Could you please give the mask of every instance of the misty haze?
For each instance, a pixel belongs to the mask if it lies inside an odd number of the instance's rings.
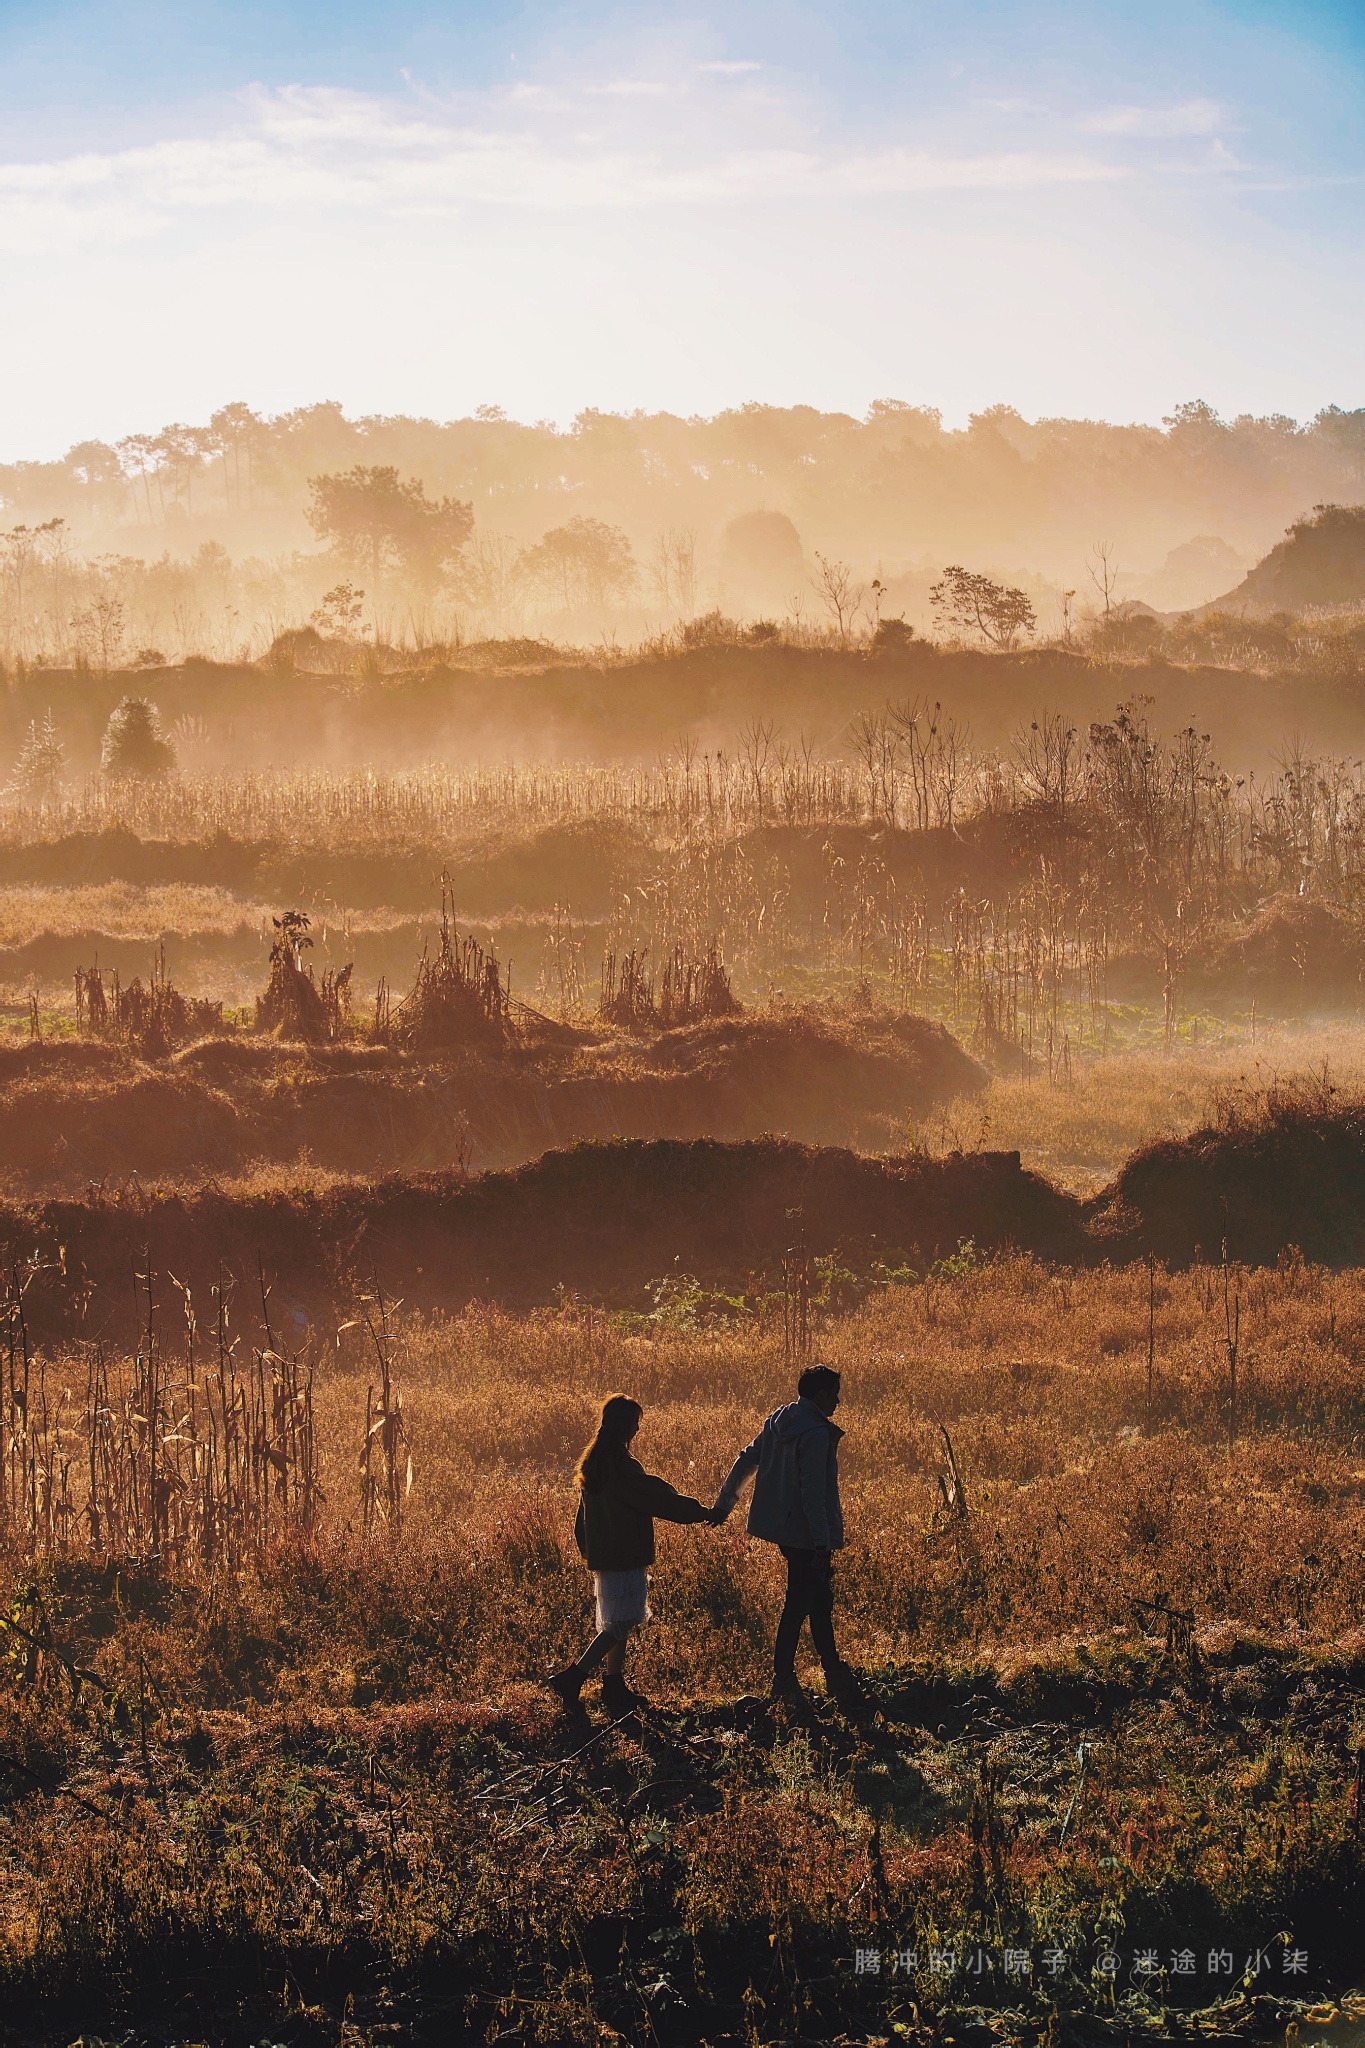
[[[495,406],[448,424],[399,417],[350,420],[333,404],[263,419],[241,402],[222,406],[207,423],[73,447],[61,460],[0,465],[5,512],[5,649],[10,660],[126,666],[140,654],[256,660],[284,633],[316,633],[323,664],[338,661],[337,642],[378,642],[396,654],[530,636],[599,651],[659,638],[715,613],[805,644],[868,637],[883,614],[932,631],[932,590],[946,563],[960,563],[1028,593],[1043,638],[1068,640],[1097,613],[1184,614],[1227,598],[1235,616],[1359,601],[1363,592],[1355,560],[1301,588],[1241,588],[1247,573],[1315,505],[1353,502],[1365,487],[1365,414],[1331,406],[1303,425],[1279,415],[1223,420],[1204,402],[1183,403],[1159,428],[1024,419],[1009,406],[992,406],[951,432],[932,409],[884,399],[863,418],[751,404],[708,420],[582,412],[567,431],[506,420]],[[848,572],[850,602],[832,602],[830,576]]]

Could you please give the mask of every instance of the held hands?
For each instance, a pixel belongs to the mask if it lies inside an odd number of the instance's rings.
[[[730,1509],[718,1500],[707,1512],[706,1520],[709,1526],[716,1528],[721,1527],[728,1517]]]

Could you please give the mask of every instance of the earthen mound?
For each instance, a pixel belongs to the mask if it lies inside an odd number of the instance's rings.
[[[189,1045],[165,1060],[145,1060],[127,1044],[80,1041],[0,1049],[0,1168],[25,1195],[78,1191],[90,1181],[241,1175],[254,1165],[308,1163],[344,1175],[413,1172],[459,1164],[492,1167],[521,1164],[555,1145],[614,1136],[741,1139],[776,1132],[805,1141],[892,1151],[905,1145],[908,1124],[934,1104],[983,1086],[985,1074],[943,1028],[918,1017],[792,1009],[708,1020],[677,1030],[638,1035],[574,1029],[525,1012],[505,1042],[426,1051],[356,1042],[304,1046],[254,1034],[236,1034]]]
[[[613,1130],[623,1135],[754,1137],[776,1131],[813,1143],[851,1143],[871,1149],[894,1149],[904,1143],[906,1119],[923,1115],[933,1104],[978,1091],[987,1082],[985,1072],[943,1027],[919,1016],[824,1010],[812,1006],[709,1019],[641,1041],[617,1038],[601,1042],[581,1057],[576,1074],[564,1080],[553,1112],[565,1135],[607,1135],[600,1129],[571,1128],[592,1101],[610,1102]]]
[[[1226,1104],[1218,1120],[1182,1139],[1153,1144],[1131,1156],[1111,1188],[1095,1200],[1090,1213],[1098,1247],[1109,1234],[1119,1255],[1149,1250],[1170,1263],[1184,1263],[1197,1256],[1217,1262],[1226,1243],[1229,1258],[1248,1263],[1274,1262],[1287,1248],[1298,1247],[1310,1258],[1331,1263],[1365,1262],[1365,1099],[1340,1095],[1328,1082],[1276,1088]]]
[[[199,1302],[225,1271],[251,1282],[264,1262],[285,1334],[328,1318],[374,1280],[415,1308],[457,1307],[477,1298],[523,1309],[574,1293],[605,1301],[635,1299],[653,1278],[681,1271],[744,1287],[758,1274],[773,1284],[788,1246],[800,1236],[813,1255],[854,1248],[927,1262],[971,1237],[982,1250],[1013,1245],[1064,1258],[1084,1254],[1080,1204],[1021,1167],[1017,1152],[874,1160],[846,1151],[770,1139],[744,1144],[615,1141],[550,1152],[527,1167],[472,1176],[444,1173],[243,1194],[214,1188],[0,1210],[0,1240],[15,1258],[36,1252],[48,1261],[25,1295],[30,1326],[38,1333],[128,1333],[130,1260],[189,1285]]]
[[[1286,892],[1267,901],[1245,925],[1228,933],[1190,974],[1190,986],[1208,994],[1245,1001],[1299,1015],[1316,1005],[1353,1006],[1359,1001],[1365,958],[1359,928],[1340,911],[1322,903]]]

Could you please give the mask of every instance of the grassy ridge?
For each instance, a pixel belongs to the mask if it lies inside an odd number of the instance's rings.
[[[660,1274],[689,1274],[754,1294],[770,1288],[794,1237],[803,1235],[812,1254],[855,1247],[861,1257],[930,1260],[971,1236],[986,1248],[1015,1244],[1066,1255],[1086,1252],[1080,1204],[1020,1168],[1017,1153],[883,1160],[771,1138],[735,1144],[707,1139],[591,1143],[548,1153],[525,1167],[470,1176],[455,1170],[361,1181],[272,1174],[232,1187],[94,1190],[88,1199],[0,1209],[0,1243],[41,1263],[25,1293],[29,1321],[43,1335],[87,1329],[127,1334],[132,1308],[124,1281],[131,1264],[148,1259],[207,1297],[223,1272],[251,1276],[264,1257],[277,1292],[299,1323],[326,1322],[374,1278],[415,1307],[447,1307],[484,1299],[527,1308],[569,1295],[628,1302]],[[70,1275],[81,1275],[84,1297],[72,1295]]]
[[[416,1053],[362,1040],[316,1048],[248,1034],[202,1040],[155,1060],[119,1043],[71,1040],[0,1048],[0,1157],[12,1191],[81,1194],[93,1183],[248,1175],[262,1164],[356,1174],[518,1164],[559,1143],[617,1136],[739,1139],[781,1128],[805,1140],[892,1145],[935,1106],[979,1086],[985,1076],[942,1027],[920,1019],[790,1007],[780,1012],[713,1019],[643,1035],[523,1018],[506,1042]]]
[[[857,649],[721,646],[603,661],[541,663],[514,658],[503,672],[442,663],[363,681],[351,676],[277,674],[261,667],[188,659],[180,666],[104,675],[40,668],[14,678],[0,702],[0,751],[16,757],[29,722],[52,710],[78,773],[94,768],[109,713],[128,689],[154,696],[165,722],[202,718],[211,730],[217,764],[238,771],[348,759],[415,768],[439,754],[552,760],[574,754],[653,760],[661,735],[692,728],[729,739],[749,720],[774,718],[825,745],[872,701],[927,692],[987,744],[1002,745],[1013,736],[1022,704],[1046,706],[1081,724],[1108,715],[1139,679],[1162,728],[1193,722],[1218,731],[1241,766],[1267,762],[1289,724],[1315,749],[1345,751],[1354,745],[1356,682],[1352,663],[1339,675],[1297,675],[1283,653],[1284,675],[1150,658],[1139,664],[1051,648],[1016,654],[940,650],[923,641],[877,658]]]

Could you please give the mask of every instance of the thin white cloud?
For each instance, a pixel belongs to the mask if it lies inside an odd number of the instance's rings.
[[[813,197],[821,193],[876,196],[952,190],[990,189],[1104,181],[1125,177],[1124,170],[1084,155],[1040,152],[1005,152],[970,156],[937,155],[924,151],[890,149],[873,154],[827,162],[811,170],[807,186]]]
[[[1097,111],[1081,122],[1083,131],[1091,134],[1166,139],[1181,137],[1212,135],[1225,125],[1224,111],[1215,100],[1198,98],[1170,107],[1117,106]]]
[[[1209,167],[1225,171],[1246,169],[1247,165],[1228,145],[1219,138],[1215,138],[1211,142],[1205,156],[1205,162]]]
[[[805,201],[1094,182],[1126,174],[1095,156],[1074,152],[956,153],[898,148],[871,151],[760,146],[737,149],[722,136],[641,132],[580,135],[526,128],[509,105],[485,108],[479,125],[410,112],[373,98],[331,90],[296,89],[248,96],[235,126],[217,134],[161,141],[118,152],[87,153],[46,162],[0,164],[0,247],[13,251],[96,238],[141,239],[180,216],[217,209],[301,218],[320,212],[436,218],[483,205],[561,212],[598,209],[622,211],[669,203],[762,200]]]
[[[699,64],[697,68],[702,72],[725,76],[737,76],[743,74],[757,72],[763,68],[762,64],[755,60],[710,60]]]
[[[585,88],[590,94],[623,98],[655,98],[668,96],[670,88],[661,81],[620,79]]]
[[[689,18],[681,29],[598,44],[576,61],[513,68],[499,88],[455,93],[393,79],[393,96],[307,90],[247,95],[137,129],[138,149],[0,143],[0,373],[13,393],[8,455],[207,413],[230,392],[271,413],[335,392],[351,411],[459,415],[494,395],[517,417],[572,416],[583,404],[711,412],[751,394],[861,413],[872,393],[896,388],[960,418],[998,396],[1033,414],[1160,417],[1180,391],[1203,390],[1222,410],[1310,412],[1350,389],[1365,288],[1351,248],[1353,186],[1326,205],[1273,159],[1257,166],[1260,188],[1308,195],[1243,206],[1249,173],[1220,154],[1243,124],[1211,78],[1162,93],[1135,72],[1031,109],[972,104],[992,88],[975,69],[930,65],[891,114],[844,98],[784,46],[767,68],[703,65],[712,42]],[[588,92],[603,83],[667,80],[669,96]],[[838,289],[811,290],[828,270]]]

